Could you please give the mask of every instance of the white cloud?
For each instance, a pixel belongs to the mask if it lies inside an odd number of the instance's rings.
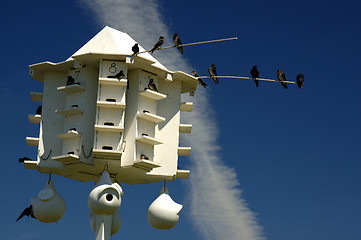
[[[245,201],[241,196],[241,191],[238,186],[238,181],[234,170],[224,165],[218,154],[220,148],[217,142],[217,127],[212,119],[209,105],[207,99],[207,94],[203,89],[197,91],[196,96],[190,100],[196,104],[193,113],[184,115],[185,122],[193,124],[192,134],[184,139],[192,148],[192,160],[190,186],[191,215],[195,225],[206,239],[224,239],[257,240],[262,239],[262,229],[257,222],[254,213],[249,210]],[[154,0],[143,1],[139,0],[80,0],[95,12],[100,23],[128,33],[132,37],[138,41],[145,48],[150,50],[160,35],[165,36],[167,47],[172,35],[164,23],[160,14],[158,2]],[[189,72],[190,68],[176,51],[158,51],[153,55],[170,70],[181,70]]]

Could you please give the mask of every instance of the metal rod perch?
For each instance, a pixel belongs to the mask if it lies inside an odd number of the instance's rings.
[[[231,37],[233,38],[228,38],[212,40],[197,42],[185,44],[179,45],[177,46],[173,45],[175,46],[170,46],[162,48],[155,49],[158,50],[163,50],[177,47],[181,47],[195,45],[210,43],[225,41],[233,40],[237,40],[239,38],[235,37]],[[150,52],[150,50],[145,50],[147,51],[138,52],[136,55],[147,52]]]
[[[275,82],[281,82],[278,80],[269,79],[259,78],[244,77],[232,76],[216,76],[214,77],[221,78],[226,78],[239,79],[256,80],[264,81]],[[201,78],[213,78],[209,76],[199,76],[201,77],[196,77],[197,79],[199,78],[203,79]],[[283,81],[286,83],[297,84],[296,82],[290,81]]]

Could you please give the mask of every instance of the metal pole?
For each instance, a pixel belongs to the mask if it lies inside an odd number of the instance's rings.
[[[238,79],[255,80],[265,81],[274,82],[281,82],[278,80],[269,79],[259,78],[254,78],[254,79],[250,77],[246,77],[232,76],[216,76],[214,77],[221,78],[225,78]],[[284,81],[285,83],[296,84],[298,83],[291,81]],[[213,78],[209,76],[201,76],[199,77],[195,77],[198,78]]]
[[[176,46],[170,46],[162,48],[155,49],[158,50],[162,50],[178,47],[188,46],[195,45],[210,43],[225,41],[233,40],[237,40],[239,38],[235,37],[230,38],[220,39],[205,41],[197,42],[185,44],[180,45]],[[151,51],[150,50],[146,50],[146,51],[139,52],[135,55],[147,52]]]

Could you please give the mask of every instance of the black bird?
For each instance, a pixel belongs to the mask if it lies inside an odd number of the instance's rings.
[[[199,77],[199,76],[196,71],[194,71],[190,72],[194,75],[193,76],[197,78],[197,80],[198,84],[199,84],[205,88],[206,88],[207,84],[200,78]]]
[[[143,154],[141,154],[140,159],[150,160],[149,159],[149,158]]]
[[[70,85],[74,84],[75,80],[72,76],[69,75],[67,78],[67,80],[66,85]]]
[[[136,42],[132,48],[133,53],[136,54],[139,52],[139,47],[137,43]]]
[[[32,160],[30,158],[26,157],[21,157],[23,158],[19,158],[19,163],[24,163],[25,160]]]
[[[212,78],[217,85],[219,82],[217,76],[216,78],[217,74],[216,69],[216,65],[214,64],[212,64],[210,68],[208,70],[209,73]]]
[[[18,218],[17,218],[16,222],[22,218],[22,217],[26,216],[30,217],[29,216],[35,219],[37,218],[35,216],[32,209],[32,205],[28,206],[30,207],[25,208]]]
[[[124,74],[123,70],[120,70],[120,72],[113,76],[106,76],[109,78],[116,78],[120,80],[121,79],[126,75]]]
[[[182,55],[184,51],[183,52],[183,47],[179,45],[182,45],[181,41],[177,33],[174,33],[173,36],[173,41],[175,45],[173,46],[177,47],[177,48],[181,53]]]
[[[298,74],[296,78],[298,87],[300,88],[298,89],[302,89],[302,88],[304,81],[304,76],[301,72],[300,74]]]
[[[279,69],[277,72],[277,76],[280,82],[285,89],[289,88],[287,87],[287,83],[285,82],[286,80],[285,73],[281,70]]]
[[[41,115],[42,113],[42,106],[38,106],[38,108],[36,110],[36,115]]]
[[[158,92],[158,90],[155,84],[153,79],[151,77],[148,84],[148,89]]]
[[[160,36],[158,41],[150,51],[152,53],[159,48],[160,48],[160,47],[164,42],[164,37],[162,36]]]
[[[254,65],[250,71],[250,73],[256,85],[257,88],[259,85],[259,80],[254,79],[257,78],[259,78],[259,72],[256,65]]]

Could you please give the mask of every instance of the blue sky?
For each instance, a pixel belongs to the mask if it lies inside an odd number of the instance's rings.
[[[237,36],[239,40],[211,45],[193,46],[185,48],[184,60],[201,75],[205,75],[210,64],[216,63],[218,75],[248,76],[252,66],[257,64],[261,77],[275,78],[277,69],[282,68],[288,80],[295,80],[296,75],[301,72],[305,75],[304,89],[300,90],[292,84],[286,92],[280,84],[264,82],[257,89],[252,81],[221,79],[217,86],[208,80],[209,86],[206,90],[198,89],[207,96],[211,121],[217,126],[213,132],[220,150],[216,153],[225,165],[235,170],[243,198],[247,201],[249,209],[256,214],[265,238],[269,240],[327,239],[332,240],[341,239],[358,240],[361,236],[360,179],[361,113],[359,109],[361,84],[359,78],[361,56],[360,1],[354,1],[284,1],[191,1],[173,2],[159,0],[160,12],[164,23],[171,32],[177,32],[184,43],[220,38]],[[37,149],[26,145],[25,136],[36,136],[39,127],[28,122],[27,113],[34,113],[39,103],[31,102],[29,91],[42,91],[42,84],[31,79],[28,73],[28,65],[44,61],[59,62],[65,60],[102,29],[104,25],[84,2],[64,0],[57,3],[46,1],[14,1],[3,4],[0,24],[3,34],[1,39],[2,55],[1,62],[3,77],[0,92],[4,116],[1,120],[3,128],[3,173],[1,178],[4,187],[1,201],[0,220],[4,230],[2,235],[7,239],[49,239],[49,235],[54,239],[95,238],[89,223],[89,212],[86,202],[92,183],[81,183],[53,175],[55,186],[67,203],[66,215],[58,223],[46,224],[30,219],[15,223],[16,218],[43,186],[48,177],[34,170],[27,170],[18,163],[18,158],[24,156],[35,158]],[[123,219],[123,226],[113,239],[141,239],[145,233],[149,238],[166,239],[204,239],[189,212],[191,208],[187,180],[180,179],[169,184],[171,197],[184,205],[179,224],[171,231],[160,231],[151,228],[146,219],[146,210],[158,194],[162,184],[134,186],[122,186],[125,193],[120,211]],[[192,171],[192,158],[183,159]],[[161,51],[153,56],[161,57]]]

